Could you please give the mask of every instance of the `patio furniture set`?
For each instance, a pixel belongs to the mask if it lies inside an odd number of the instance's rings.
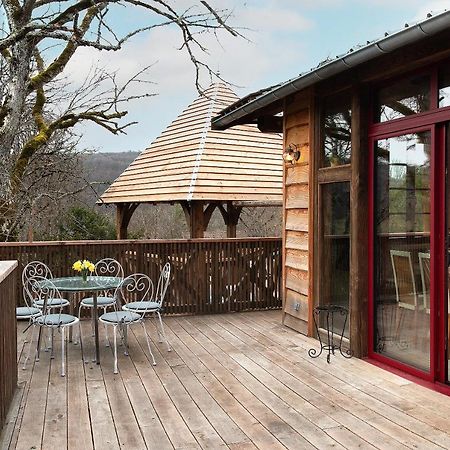
[[[100,365],[100,352],[98,322],[103,323],[107,345],[109,347],[108,328],[112,326],[114,349],[114,373],[118,374],[117,345],[117,331],[125,348],[125,355],[128,355],[127,329],[136,323],[143,327],[152,364],[156,365],[144,319],[148,316],[154,316],[157,320],[157,330],[159,341],[165,341],[169,352],[170,346],[166,337],[161,314],[163,301],[169,284],[171,269],[169,262],[162,268],[156,288],[150,277],[142,273],[136,273],[125,277],[123,268],[119,262],[109,257],[96,262],[92,276],[85,276],[54,278],[50,269],[41,261],[33,261],[26,265],[22,273],[23,297],[26,305],[16,308],[17,319],[28,319],[30,323],[26,330],[31,329],[31,335],[28,353],[23,364],[24,370],[32,352],[35,329],[39,329],[36,346],[36,361],[39,361],[41,341],[45,341],[46,350],[50,349],[52,359],[55,328],[61,333],[61,376],[65,376],[65,328],[78,327],[78,336],[74,340],[74,344],[80,343],[84,361],[86,362],[82,347],[83,339],[80,318],[82,307],[91,309],[92,333],[95,340],[95,354],[93,361]],[[76,292],[92,294],[82,299],[78,307],[78,316],[63,311],[69,307],[73,308],[73,302],[63,296],[62,293],[72,294]],[[43,338],[43,330],[49,330],[48,343]],[[98,317],[98,309],[103,309],[103,314]]]

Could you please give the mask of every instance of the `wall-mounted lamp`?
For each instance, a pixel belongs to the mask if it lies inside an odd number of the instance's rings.
[[[299,159],[300,159],[301,153],[299,148],[300,146],[296,144],[291,143],[285,150],[284,155],[283,153],[283,158],[286,163],[290,163],[294,166]]]

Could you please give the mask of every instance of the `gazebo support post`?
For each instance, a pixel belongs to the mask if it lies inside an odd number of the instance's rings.
[[[187,224],[190,231],[190,239],[203,238],[206,230],[210,221],[212,214],[217,205],[216,203],[212,203],[208,204],[205,209],[205,202],[201,201],[191,201],[193,202],[183,201],[185,202],[180,202],[186,217]]]
[[[117,203],[116,206],[116,236],[118,240],[123,239],[127,239],[128,235],[128,226],[131,218],[134,212],[139,204],[137,203]]]
[[[230,200],[226,205],[226,208],[220,203],[219,208],[225,223],[227,227],[227,238],[235,238],[236,236],[237,226],[242,209],[242,206],[234,206]]]
[[[203,238],[205,229],[204,221],[203,202],[199,201],[194,201],[191,203],[190,216],[190,238]]]

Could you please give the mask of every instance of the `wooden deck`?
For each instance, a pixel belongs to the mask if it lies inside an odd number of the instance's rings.
[[[119,375],[113,375],[111,349],[102,347],[102,366],[82,363],[79,345],[68,344],[68,372],[65,378],[60,377],[60,355],[50,362],[48,353],[44,353],[39,363],[30,364],[26,371],[19,369],[19,390],[3,435],[2,449],[106,449],[224,448],[241,449],[377,448],[384,449],[417,448],[421,449],[450,448],[450,399],[358,359],[345,360],[337,355],[328,366],[324,357],[314,360],[308,357],[307,350],[318,343],[280,325],[280,312],[272,311],[209,316],[171,317],[164,320],[174,350],[168,354],[163,345],[155,342],[157,366],[151,367],[145,353],[147,347],[139,326],[130,335],[130,357],[119,356]],[[23,357],[23,333],[19,332],[19,354]],[[85,342],[84,349],[92,355],[92,344]],[[90,324],[85,321],[86,333]]]

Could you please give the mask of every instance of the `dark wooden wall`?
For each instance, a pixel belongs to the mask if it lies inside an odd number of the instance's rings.
[[[6,417],[17,386],[17,347],[16,314],[15,309],[16,305],[17,269],[14,269],[4,280],[0,282],[0,376],[0,433],[5,421]]]

